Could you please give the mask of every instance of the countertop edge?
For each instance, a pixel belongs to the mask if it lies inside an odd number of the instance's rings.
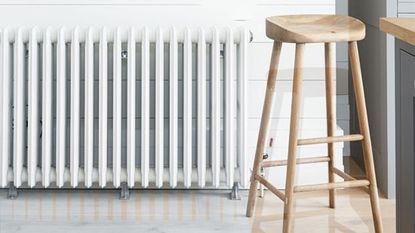
[[[415,45],[415,30],[408,30],[410,29],[404,27],[396,22],[392,22],[387,19],[394,19],[396,20],[398,18],[380,18],[379,22],[380,28],[381,31],[392,35],[401,40],[413,45]],[[414,22],[415,24],[415,20],[414,18]]]

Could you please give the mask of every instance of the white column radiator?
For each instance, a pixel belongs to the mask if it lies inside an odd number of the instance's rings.
[[[248,186],[249,174],[246,151],[247,111],[247,51],[249,40],[249,31],[245,29],[164,29],[150,30],[146,28],[117,29],[109,28],[2,28],[1,33],[0,64],[1,70],[0,91],[0,185],[5,188],[10,181],[17,187],[71,187],[75,188],[104,187],[119,187],[121,183],[127,183],[130,188],[201,188],[205,187],[226,188],[239,181],[242,187]]]

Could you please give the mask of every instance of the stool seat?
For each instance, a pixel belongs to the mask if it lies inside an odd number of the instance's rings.
[[[329,15],[287,15],[285,16],[278,16],[268,17],[266,20],[266,35],[271,39],[282,42],[291,43],[318,43],[333,42],[356,41],[362,40],[365,36],[365,25],[359,20],[349,16]]]

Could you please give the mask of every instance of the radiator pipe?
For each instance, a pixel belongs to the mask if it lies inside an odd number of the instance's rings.
[[[232,30],[233,34],[234,43],[240,43],[242,36],[241,37],[242,32],[249,34],[249,42],[253,42],[253,32],[241,27],[233,29],[229,27],[222,28],[213,28],[205,29],[205,38],[207,43],[211,43],[213,39],[213,34],[214,30],[217,30],[219,37],[220,43],[226,43],[226,33],[222,33],[225,31]],[[180,43],[184,41],[184,34],[185,30],[191,30],[191,39],[193,43],[197,43],[198,39],[198,31],[201,29],[195,28],[179,28],[172,27],[170,28],[162,28],[163,32],[163,42],[170,42],[170,33],[173,28],[176,32],[178,42]],[[13,43],[15,40],[17,30],[22,30],[22,38],[24,43],[29,42],[29,35],[33,28],[20,27],[22,28],[2,28],[0,31],[1,34],[4,30],[8,30],[9,38],[9,42]],[[93,42],[99,42],[100,38],[100,33],[104,27],[92,27],[90,28],[78,28],[79,34],[79,40],[81,43],[85,41],[88,30],[91,29],[93,33]],[[57,36],[61,28],[53,27],[55,28],[48,27],[47,29],[43,28],[36,28],[36,38],[38,42],[43,42],[43,32],[48,29],[51,33],[51,42],[57,42]],[[136,42],[141,42],[143,33],[144,30],[148,30],[149,40],[153,43],[156,39],[157,30],[145,28],[135,30],[135,34]],[[120,28],[121,34],[121,42],[127,42],[128,38],[129,28]],[[65,41],[71,41],[73,32],[75,28],[68,28],[64,27],[65,33]],[[105,27],[108,33],[107,38],[108,41],[113,41],[115,28],[109,28]]]
[[[51,184],[51,188],[56,188],[55,181],[56,183],[56,169],[51,166],[49,179]],[[133,188],[142,188],[141,183],[141,170],[136,168],[135,176],[135,180],[136,184]],[[163,187],[170,187],[169,178],[169,169],[165,167],[163,174]],[[22,170],[21,181],[22,179],[22,187],[27,187],[27,183],[28,177],[27,169],[25,166]],[[41,168],[38,167],[36,170],[36,186],[43,187],[41,184],[42,179],[42,173]],[[113,175],[112,168],[107,168],[107,176],[106,174],[107,182],[107,186],[112,187]],[[197,172],[197,168],[193,168],[192,173],[192,188],[194,187],[201,188],[197,186],[198,179]],[[212,169],[206,169],[206,188],[209,188],[212,181]],[[65,187],[70,187],[70,172],[69,168],[65,168],[64,177]],[[84,169],[79,167],[79,174],[78,179],[79,185],[77,186],[83,187],[83,183],[85,180]],[[92,178],[92,183],[98,187],[98,169],[93,167]],[[127,182],[127,170],[124,168],[122,168],[120,177],[121,183]],[[149,177],[150,183],[153,184],[155,183],[155,169],[150,167]],[[8,173],[8,183],[13,181],[14,174],[13,173],[13,169],[9,166]],[[234,181],[240,183],[240,177],[238,168],[236,168],[235,171]],[[220,180],[225,181],[226,177],[225,169],[222,167],[220,174]],[[179,169],[177,181],[182,184],[184,179],[183,174]],[[221,188],[231,189],[233,186],[226,186],[225,182],[221,184]],[[248,188],[246,187],[240,187],[243,188]],[[0,187],[1,188],[5,188],[6,187]]]

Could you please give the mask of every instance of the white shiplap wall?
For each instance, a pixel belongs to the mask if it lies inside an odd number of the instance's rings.
[[[249,72],[249,90],[248,103],[249,119],[248,123],[249,131],[248,139],[249,155],[253,158],[260,120],[272,43],[265,35],[265,17],[274,15],[291,14],[335,14],[335,0],[224,0],[0,0],[0,27],[11,26],[69,26],[79,25],[84,26],[104,26],[112,27],[147,26],[151,28],[175,26],[179,27],[230,26],[247,26],[253,33],[254,39],[249,48],[248,68]],[[318,44],[306,45],[304,97],[302,113],[301,137],[325,136],[326,132],[324,88],[324,54],[323,45]],[[292,68],[294,59],[294,45],[284,45],[283,49],[277,86],[276,105],[274,109],[271,135],[276,141],[272,156],[274,158],[285,158],[287,151],[289,118],[290,110]],[[326,182],[327,166],[323,165],[301,165],[298,171],[303,173],[298,178],[300,183]],[[320,156],[326,154],[326,145],[308,146],[300,149],[301,156]],[[283,168],[272,173],[272,180],[277,182],[278,187],[282,187],[284,178]],[[342,169],[342,146],[340,143],[336,149],[337,155],[336,165]],[[343,133],[339,129],[338,134]]]
[[[411,17],[411,18],[415,17],[415,0],[398,0],[398,16],[401,17]]]
[[[415,0],[399,0],[397,10],[398,8],[398,17],[405,18],[415,18]]]

